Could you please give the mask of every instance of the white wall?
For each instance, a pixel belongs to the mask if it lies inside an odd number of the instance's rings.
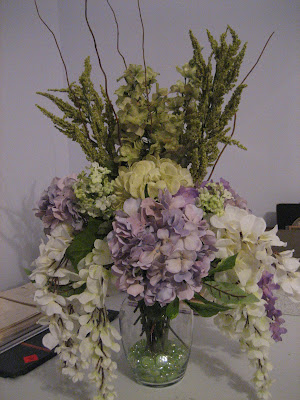
[[[0,89],[0,188],[0,290],[17,286],[27,279],[23,268],[28,267],[37,255],[41,234],[41,225],[32,210],[41,192],[55,175],[67,174],[69,166],[69,158],[66,141],[52,127],[36,108],[35,104],[41,99],[34,93],[38,90],[45,90],[50,87],[60,87],[64,84],[61,66],[51,40],[36,17],[33,1],[13,0],[15,1],[3,0],[0,7]],[[56,1],[40,0],[41,8],[56,31],[58,30],[58,13]]]
[[[266,218],[270,226],[275,223],[275,205],[280,202],[299,202],[298,182],[300,159],[298,132],[299,122],[296,117],[299,104],[299,82],[296,78],[299,68],[296,47],[296,22],[299,17],[298,1],[251,0],[229,0],[225,2],[220,0],[141,0],[146,34],[146,58],[148,65],[161,74],[159,80],[161,87],[168,87],[179,78],[174,66],[183,64],[191,58],[192,53],[187,30],[192,29],[202,45],[208,47],[205,28],[218,37],[229,23],[238,33],[242,41],[248,41],[248,49],[241,73],[243,78],[256,60],[268,36],[275,30],[275,34],[260,63],[247,82],[249,86],[244,93],[237,118],[236,138],[249,148],[247,153],[232,147],[227,149],[216,169],[214,179],[222,177],[230,181],[233,187],[246,198],[255,214]],[[51,37],[38,20],[31,2],[14,1],[14,5],[6,0],[1,5],[1,152],[0,168],[3,174],[1,189],[2,218],[1,223],[1,272],[0,289],[17,285],[24,277],[20,269],[35,257],[39,238],[39,225],[33,216],[31,209],[41,190],[48,185],[53,176],[80,171],[86,163],[78,145],[66,141],[52,128],[50,123],[34,107],[34,103],[50,104],[35,96],[35,91],[65,85],[61,65]],[[58,34],[69,71],[71,81],[75,80],[82,70],[84,57],[91,54],[95,83],[103,83],[90,36],[84,20],[84,2],[80,0],[65,1],[61,0],[53,1],[39,0],[41,12]],[[94,30],[108,76],[110,94],[117,88],[116,79],[123,73],[123,64],[115,49],[116,39],[114,20],[105,1],[89,0],[90,22]],[[121,35],[120,46],[128,63],[142,63],[140,24],[135,0],[111,0],[118,17]]]

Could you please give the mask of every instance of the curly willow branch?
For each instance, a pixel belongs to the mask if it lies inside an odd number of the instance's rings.
[[[120,56],[122,57],[124,65],[125,65],[125,69],[127,69],[127,66],[125,58],[121,52],[120,53],[119,44],[119,27],[116,15],[114,10],[109,1],[110,0],[106,0],[113,14],[115,20],[117,32],[117,50]]]
[[[260,60],[260,59],[262,56],[270,40],[274,34],[276,32],[272,32],[272,33],[269,37],[264,46],[257,60],[253,66],[242,81],[241,84],[243,84],[255,68]]]
[[[87,14],[87,0],[85,0],[85,16],[86,22],[90,32],[93,39],[94,45],[98,60],[99,66],[104,76],[105,82],[105,91],[107,98],[109,102],[117,123],[119,144],[121,145],[121,138],[120,131],[119,120],[113,106],[108,93],[108,87],[107,76],[103,68],[100,57],[97,44],[94,33],[90,25]]]
[[[67,68],[65,62],[60,48],[58,42],[54,33],[41,16],[40,14],[36,0],[34,0],[35,5],[38,16],[41,21],[46,27],[49,30],[53,37],[57,48],[59,52],[60,57],[64,67],[67,83],[69,88],[70,88],[70,84],[68,74]]]
[[[41,16],[39,10],[36,0],[34,0],[35,5],[38,16],[41,21],[46,27],[53,37],[60,56],[62,62],[64,67],[68,88],[74,99],[74,103],[78,109],[82,122],[85,132],[86,137],[92,142],[90,143],[94,143],[92,139],[90,137],[89,132],[82,114],[80,103],[77,97],[70,84],[69,79],[67,68],[60,48],[56,37],[53,31]]]
[[[143,20],[140,6],[140,2],[141,1],[137,0],[139,13],[142,29],[142,45],[143,59],[145,74],[145,86],[147,101],[147,106],[150,119],[150,132],[152,135],[152,116],[150,108],[149,95],[147,84],[147,73],[146,69],[145,52],[145,48],[144,44],[145,38],[145,34]]]

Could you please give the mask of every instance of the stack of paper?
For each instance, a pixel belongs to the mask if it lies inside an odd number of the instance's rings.
[[[9,342],[25,335],[34,330],[39,326],[36,323],[41,316],[41,314],[34,303],[33,298],[35,289],[31,282],[20,287],[2,292],[0,292],[0,348]]]

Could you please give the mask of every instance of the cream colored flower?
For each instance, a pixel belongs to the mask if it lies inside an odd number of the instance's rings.
[[[287,250],[276,255],[276,261],[275,263],[276,267],[274,275],[274,282],[280,284],[280,290],[284,292],[294,302],[300,302],[300,272],[297,271],[300,265],[299,260],[293,257],[293,251]]]

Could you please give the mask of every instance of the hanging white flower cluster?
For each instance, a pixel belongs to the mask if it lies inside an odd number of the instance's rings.
[[[293,257],[293,250],[287,250],[275,255],[276,260],[275,265],[274,282],[280,284],[280,290],[286,294],[294,302],[300,302],[300,272],[297,272],[299,268],[300,264],[299,260]]]
[[[35,299],[45,316],[41,318],[40,323],[49,325],[49,333],[44,336],[43,343],[47,348],[52,349],[56,346],[55,350],[59,355],[62,362],[62,373],[68,376],[74,381],[83,380],[87,372],[89,380],[95,384],[98,390],[94,400],[112,400],[116,397],[111,381],[115,377],[116,363],[111,360],[111,351],[119,352],[120,347],[116,340],[120,339],[119,333],[109,322],[104,302],[106,296],[110,273],[103,266],[111,263],[110,253],[107,243],[103,240],[96,239],[93,251],[78,263],[78,273],[74,272],[72,265],[64,256],[65,252],[72,240],[72,228],[65,224],[59,224],[51,233],[46,244],[42,243],[40,247],[40,255],[34,262],[35,270],[30,276],[37,288]]]
[[[262,298],[263,292],[258,284],[265,269],[274,275],[274,283],[280,283],[281,289],[289,295],[299,299],[300,291],[300,273],[296,272],[300,262],[292,256],[292,252],[284,252],[273,255],[272,246],[282,246],[286,245],[277,237],[277,226],[270,231],[266,231],[266,224],[264,220],[255,216],[244,210],[228,205],[223,216],[212,216],[210,221],[215,230],[217,238],[216,247],[218,251],[215,257],[224,258],[238,253],[235,266],[232,270],[222,272],[215,275],[215,279],[219,281],[235,283],[248,293],[252,293],[260,300],[255,303],[243,305],[233,305],[231,310],[218,314],[215,318],[215,322],[222,331],[231,337],[239,340],[242,350],[246,351],[251,365],[257,368],[252,381],[257,385],[259,398],[266,399],[270,398],[269,388],[272,382],[269,377],[269,371],[273,368],[268,359],[269,348],[273,340],[269,329],[270,321],[265,308],[265,302]]]

